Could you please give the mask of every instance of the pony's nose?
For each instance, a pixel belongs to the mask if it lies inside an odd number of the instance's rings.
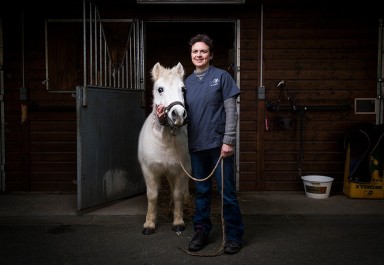
[[[172,113],[172,116],[176,118],[177,117],[179,116],[183,118],[184,120],[187,116],[187,113],[185,109],[184,108],[181,112],[181,116],[178,111],[174,110]]]
[[[187,113],[185,109],[181,110],[177,109],[173,109],[170,114],[171,114],[171,118],[174,124],[174,125],[178,126],[182,126],[184,121],[185,118],[186,120],[187,114]]]
[[[171,114],[172,120],[174,120],[178,117],[178,113],[175,109],[173,110],[172,110]]]
[[[178,119],[179,118],[184,116],[184,112],[183,114],[182,112],[180,116],[179,110],[178,112],[175,108],[173,111],[172,109],[171,116],[173,121],[174,119],[174,121]]]

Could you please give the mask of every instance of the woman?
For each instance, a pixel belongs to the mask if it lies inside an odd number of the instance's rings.
[[[205,34],[199,34],[191,38],[189,43],[191,48],[191,59],[195,69],[193,73],[185,79],[186,92],[185,97],[189,119],[188,128],[188,140],[193,176],[198,179],[203,179],[210,175],[221,156],[223,160],[224,175],[223,216],[225,223],[225,232],[226,240],[224,250],[225,254],[234,254],[240,251],[242,244],[242,239],[244,228],[240,209],[237,197],[234,169],[234,155],[236,140],[237,115],[236,99],[241,92],[229,73],[215,67],[210,64],[213,57],[213,40]],[[193,218],[193,227],[195,232],[189,243],[188,250],[193,251],[198,251],[204,248],[209,242],[209,234],[212,228],[212,224],[210,219],[212,178],[207,181],[195,181],[195,212]],[[217,188],[221,195],[222,170],[219,165],[214,174],[217,184]]]

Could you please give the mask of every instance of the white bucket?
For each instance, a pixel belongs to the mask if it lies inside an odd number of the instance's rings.
[[[303,181],[305,192],[307,197],[311,198],[320,199],[324,199],[329,197],[329,195],[334,178],[325,176],[317,175],[310,175],[306,176],[301,177]]]

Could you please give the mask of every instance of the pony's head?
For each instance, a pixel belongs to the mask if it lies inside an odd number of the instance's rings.
[[[153,110],[155,113],[155,108],[159,105],[165,105],[165,113],[168,125],[174,128],[176,127],[180,127],[186,124],[187,120],[187,113],[185,107],[184,99],[184,95],[185,89],[183,80],[184,74],[184,70],[183,66],[179,63],[171,69],[163,67],[160,63],[156,63],[152,69],[151,73],[152,75],[152,81],[154,82],[153,89]]]

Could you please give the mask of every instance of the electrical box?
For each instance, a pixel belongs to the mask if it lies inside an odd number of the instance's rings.
[[[377,113],[378,103],[376,98],[355,98],[355,105],[354,103],[355,114],[375,114]]]

